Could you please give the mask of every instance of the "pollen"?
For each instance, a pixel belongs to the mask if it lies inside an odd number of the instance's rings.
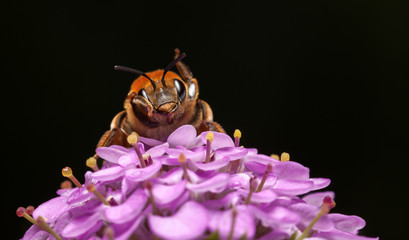
[[[60,185],[60,189],[67,189],[72,188],[72,182],[68,180],[64,180]]]
[[[86,162],[86,166],[90,168],[94,171],[98,171],[99,169],[97,165],[97,159],[95,157],[91,157],[87,159]]]
[[[82,186],[82,185],[73,174],[72,169],[70,167],[66,167],[62,169],[62,174],[63,176],[68,178],[79,188],[83,187]]]
[[[182,152],[179,156],[178,161],[181,163],[186,163],[186,158],[184,154]]]
[[[139,139],[139,135],[135,132],[132,132],[127,138],[127,142],[132,145],[137,143]]]
[[[66,167],[62,169],[62,174],[64,177],[68,177],[68,178],[72,176],[72,169],[70,167]]]
[[[282,162],[289,161],[290,159],[290,154],[286,152],[284,152],[281,154],[281,158],[280,158]]]
[[[38,224],[36,220],[27,213],[28,212],[31,210],[27,210],[23,207],[19,207],[16,211],[17,216],[19,217],[23,217],[29,221],[33,224],[38,226]]]
[[[212,142],[213,142],[214,138],[214,133],[211,131],[209,131],[206,136],[206,140]]]
[[[242,134],[240,130],[238,129],[237,128],[234,132],[234,138],[241,138]]]
[[[235,147],[239,147],[240,143],[240,139],[242,135],[240,130],[236,129],[234,133],[234,141]]]

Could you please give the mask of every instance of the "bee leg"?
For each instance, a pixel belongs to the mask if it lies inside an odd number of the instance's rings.
[[[225,131],[220,124],[216,123],[218,122],[203,121],[199,126],[197,129],[198,134],[199,134],[206,131],[213,131],[218,132],[225,133]]]
[[[116,145],[127,146],[126,138],[128,134],[124,131],[122,126],[126,119],[126,112],[122,111],[115,116],[112,121],[111,124],[110,130],[106,131],[102,136],[99,141],[96,148],[101,147],[106,147],[112,145]],[[98,159],[100,157],[96,154],[95,153],[94,158]]]

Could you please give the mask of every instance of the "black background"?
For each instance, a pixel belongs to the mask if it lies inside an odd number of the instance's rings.
[[[48,3],[28,2],[16,2],[3,9],[3,59],[2,103],[5,122],[2,130],[7,143],[3,148],[3,197],[7,239],[20,238],[29,226],[26,220],[15,217],[15,210],[18,206],[37,205],[53,197],[62,180],[61,168],[70,165],[81,182],[86,169],[85,160],[94,153],[95,145],[103,132],[108,129],[112,117],[119,112],[134,76],[112,70],[115,64],[133,67],[147,72],[166,66],[173,58],[173,49],[177,47],[188,54],[185,61],[199,81],[200,97],[208,102],[213,110],[215,118],[230,135],[237,128],[243,132],[242,144],[248,147],[256,147],[264,154],[290,152],[292,160],[299,162],[310,168],[312,177],[325,177],[333,179],[328,189],[335,191],[337,206],[333,212],[358,215],[367,220],[367,225],[361,233],[372,237],[379,236],[384,239],[405,238],[407,223],[407,184],[408,136],[409,44],[408,1],[341,1],[269,1],[262,4],[255,1],[168,1],[164,2],[144,1],[100,3],[100,1],[52,1]]]

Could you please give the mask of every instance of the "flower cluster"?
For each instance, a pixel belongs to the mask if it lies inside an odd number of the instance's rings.
[[[236,130],[233,139],[226,134],[215,132],[204,132],[197,136],[195,128],[190,125],[185,125],[174,131],[165,142],[140,137],[135,133],[128,135],[129,149],[119,146],[101,147],[95,151],[105,162],[100,170],[92,157],[86,164],[94,170],[85,173],[85,184],[78,183],[69,167],[63,169],[63,175],[71,180],[77,187],[73,188],[67,180],[57,192],[59,196],[42,204],[34,210],[32,207],[17,209],[17,215],[29,219],[34,225],[25,233],[23,239],[202,239],[337,239],[374,239],[356,235],[365,224],[363,218],[328,212],[335,206],[333,192],[311,192],[326,187],[330,184],[330,179],[320,178],[310,178],[308,168],[290,160],[288,154],[267,156],[258,153],[256,149],[239,147],[241,132]]]

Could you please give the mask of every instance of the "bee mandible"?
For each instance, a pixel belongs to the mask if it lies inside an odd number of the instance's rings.
[[[110,130],[106,131],[98,143],[97,147],[114,145],[129,146],[127,142],[127,136],[133,132],[141,136],[162,141],[166,141],[167,138],[174,130],[183,125],[189,124],[195,127],[199,135],[202,131],[211,131],[224,132],[223,128],[217,123],[213,121],[213,114],[209,104],[198,98],[199,92],[198,81],[193,76],[188,67],[181,61],[186,55],[185,53],[180,53],[179,49],[175,49],[175,53],[174,60],[165,68],[146,73],[132,68],[121,66],[115,66],[115,70],[123,71],[133,73],[139,75],[132,84],[124,103],[124,110],[118,113],[113,119],[111,123]],[[170,70],[176,66],[178,74]]]

